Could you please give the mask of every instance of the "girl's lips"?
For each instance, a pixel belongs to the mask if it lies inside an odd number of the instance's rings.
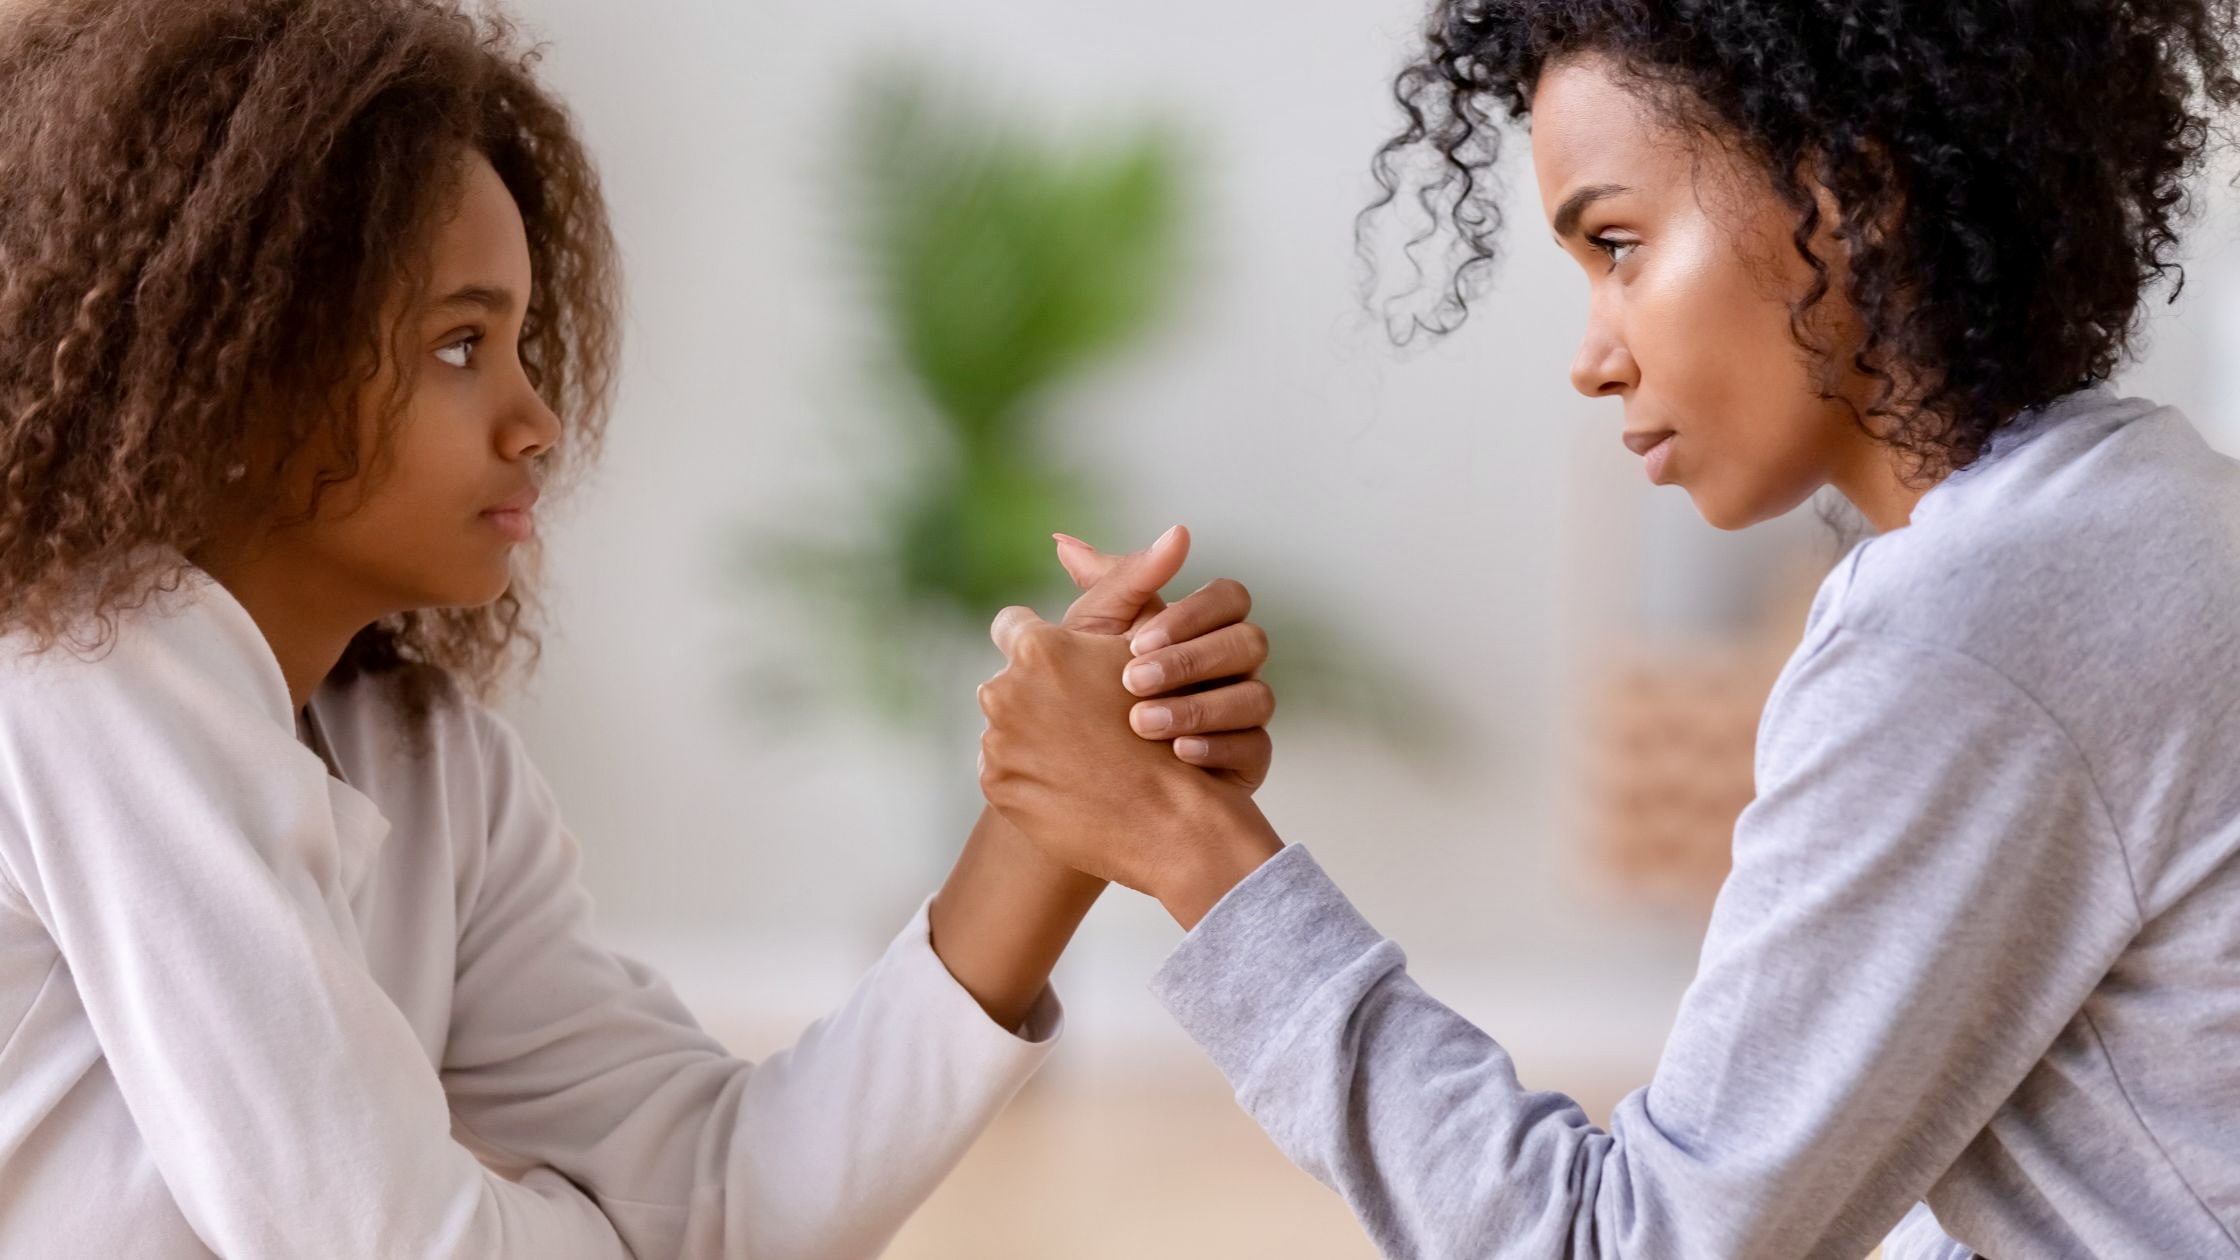
[[[486,511],[481,514],[482,519],[489,522],[503,535],[515,543],[526,543],[534,534],[534,520],[531,510],[526,508],[509,508]]]

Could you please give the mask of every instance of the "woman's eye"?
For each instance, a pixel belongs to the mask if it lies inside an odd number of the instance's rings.
[[[473,347],[479,341],[479,337],[465,337],[441,347],[435,353],[440,360],[455,367],[464,368],[469,366]]]
[[[1617,240],[1598,236],[1589,236],[1588,240],[1589,244],[1609,257],[1613,267],[1624,260],[1638,246],[1639,242]]]

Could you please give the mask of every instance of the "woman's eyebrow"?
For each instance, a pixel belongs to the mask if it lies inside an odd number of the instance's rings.
[[[494,315],[503,315],[511,312],[517,304],[517,299],[510,289],[498,286],[476,284],[462,287],[438,299],[433,305],[438,309],[467,307],[480,308]]]
[[[1553,217],[1552,226],[1559,241],[1575,233],[1582,213],[1594,202],[1633,191],[1629,186],[1606,183],[1585,186],[1575,191],[1566,199]]]

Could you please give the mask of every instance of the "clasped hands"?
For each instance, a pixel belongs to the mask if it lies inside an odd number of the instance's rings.
[[[1023,607],[1004,609],[991,633],[1009,663],[978,692],[988,724],[982,738],[980,783],[987,802],[1054,861],[1156,897],[1186,929],[1282,845],[1251,798],[1268,771],[1274,695],[1256,675],[1268,656],[1266,634],[1248,620],[1251,596],[1236,581],[1220,580],[1169,607],[1156,594],[1183,566],[1190,538],[1179,525],[1143,552],[1109,558],[1072,539],[1060,538],[1060,559],[1084,593],[1056,626]]]

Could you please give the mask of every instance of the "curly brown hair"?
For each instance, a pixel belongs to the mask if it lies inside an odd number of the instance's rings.
[[[567,464],[580,469],[596,452],[609,408],[617,347],[618,267],[599,181],[564,107],[534,81],[537,56],[504,15],[446,0],[43,0],[0,16],[0,336],[0,632],[28,631],[36,646],[97,650],[114,635],[116,615],[183,581],[191,558],[241,519],[309,519],[325,489],[379,468],[417,371],[396,312],[426,292],[425,248],[467,153],[486,157],[520,206],[538,286],[527,307],[520,352],[532,384],[568,425]],[[458,683],[483,696],[537,653],[528,552],[507,592],[490,606],[409,611],[368,626],[347,648],[335,676],[391,675],[415,725],[437,693]],[[327,451],[307,504],[287,501],[281,467],[302,450]],[[369,395],[384,360],[398,365],[390,389]]]

